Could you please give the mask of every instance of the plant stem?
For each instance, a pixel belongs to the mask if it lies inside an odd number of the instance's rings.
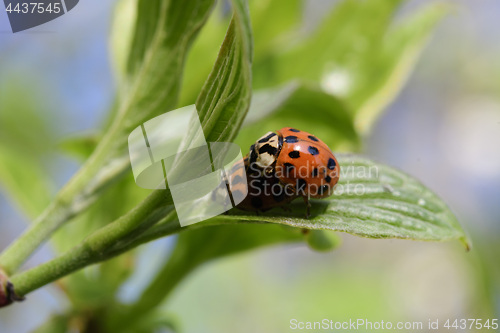
[[[54,201],[34,222],[29,228],[6,249],[0,256],[0,267],[9,275],[15,272],[30,256],[46,238],[54,232],[62,223],[70,218],[70,214],[67,208],[62,206],[58,201]]]
[[[14,286],[16,292],[19,296],[23,296],[32,291],[84,267],[110,258],[118,255],[130,249],[130,247],[124,246],[118,249],[114,246],[124,239],[135,233],[140,234],[159,221],[174,210],[172,206],[163,204],[165,199],[165,191],[155,191],[139,205],[134,209],[114,222],[98,230],[85,239],[81,244],[70,250],[61,256],[27,271],[15,275],[11,277],[11,281]],[[181,228],[176,219],[171,219],[171,233],[178,232]]]
[[[0,267],[9,275],[15,273],[18,269],[32,254],[43,243],[61,226],[70,219],[90,206],[96,199],[95,193],[111,183],[110,181],[126,169],[126,163],[116,165],[112,167],[102,168],[115,144],[115,136],[118,132],[120,125],[119,123],[115,123],[101,142],[89,159],[76,174],[61,190],[55,199],[24,233],[13,242],[0,256]]]

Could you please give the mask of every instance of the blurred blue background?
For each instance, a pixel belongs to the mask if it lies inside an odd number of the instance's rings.
[[[344,243],[340,249],[328,254],[314,253],[304,246],[282,246],[224,259],[203,268],[180,287],[166,306],[181,317],[185,332],[285,332],[290,319],[306,320],[365,318],[376,320],[396,318],[410,320],[473,318],[480,316],[500,317],[500,283],[497,268],[476,258],[483,252],[499,253],[500,209],[500,2],[496,0],[454,1],[456,8],[440,25],[423,54],[410,80],[365,141],[365,153],[375,159],[397,167],[421,180],[447,202],[471,236],[475,247],[471,253],[465,253],[459,244],[424,243],[394,240],[372,240],[343,235]],[[56,139],[94,129],[105,119],[105,114],[112,104],[115,89],[107,43],[114,0],[98,2],[81,1],[76,9],[56,20],[26,32],[11,34],[5,11],[0,11],[0,90],[12,84],[24,86],[27,100],[34,94],[41,110],[54,125]],[[0,310],[0,332],[28,332],[44,321],[53,312],[61,311],[67,305],[55,288],[47,287],[30,294],[29,301]],[[25,229],[27,219],[0,193],[0,250]],[[160,241],[143,250],[143,273],[133,277],[129,290],[123,290],[123,300],[134,298],[134,292],[154,266],[153,251],[168,251],[168,242]],[[78,168],[78,164],[67,157],[55,156],[49,166],[56,185],[61,187]],[[313,1],[305,9],[306,27],[313,26],[316,19],[336,1]],[[50,249],[45,247],[25,265],[29,267],[51,258]],[[403,13],[428,1],[413,0],[404,6]],[[227,320],[223,322],[214,313],[224,313]],[[481,281],[486,275],[490,280],[486,287]],[[272,312],[261,303],[272,303]],[[478,299],[489,299],[488,305]],[[0,109],[0,113],[16,111]]]

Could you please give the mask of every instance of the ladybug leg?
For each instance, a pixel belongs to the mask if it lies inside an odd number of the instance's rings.
[[[303,196],[304,201],[306,204],[306,218],[309,218],[310,216],[310,209],[311,205],[307,196]]]

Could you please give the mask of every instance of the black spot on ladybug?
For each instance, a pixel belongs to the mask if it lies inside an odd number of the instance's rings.
[[[300,131],[300,130],[292,128],[288,129],[292,132],[294,132],[299,133]]]
[[[298,151],[292,151],[288,154],[289,156],[289,157],[293,159],[300,158],[300,152]]]
[[[313,146],[309,146],[308,149],[309,153],[312,155],[318,155],[319,153],[319,152],[318,148],[317,148]]]
[[[296,143],[298,142],[298,138],[295,136],[288,136],[285,138],[285,142],[288,143]]]
[[[330,176],[326,176],[325,179],[326,182],[330,183],[332,179],[331,178]]]
[[[272,133],[267,136],[259,140],[258,143],[263,143],[269,141],[272,137],[276,135],[275,133]]]
[[[304,191],[307,186],[307,182],[303,179],[298,179],[297,184],[297,191]]]
[[[318,193],[320,195],[321,195],[328,191],[329,187],[328,185],[324,185],[320,187],[319,186]]]
[[[277,152],[277,148],[270,146],[272,145],[266,144],[259,148],[259,154],[267,153],[271,155],[275,155]]]
[[[309,135],[308,138],[313,141],[318,142],[319,140],[315,137],[311,135]]]
[[[288,178],[289,176],[290,178],[291,173],[295,174],[295,170],[294,170],[295,168],[293,164],[289,163],[284,163],[285,171],[285,172]]]
[[[317,177],[319,173],[319,172],[318,168],[314,168],[311,174],[312,177]]]
[[[331,157],[328,161],[327,168],[331,170],[335,169],[336,165],[336,163],[334,159],[332,158]]]
[[[254,197],[251,199],[251,203],[253,207],[258,208],[262,207],[263,205],[262,199],[258,197]]]

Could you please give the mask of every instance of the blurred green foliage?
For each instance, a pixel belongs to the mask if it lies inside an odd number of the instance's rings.
[[[361,141],[385,108],[399,92],[436,24],[447,11],[447,6],[433,3],[399,22],[394,22],[394,17],[403,0],[344,0],[331,9],[311,32],[302,30],[304,2],[298,0],[250,1],[248,12],[244,1],[232,1],[233,15],[228,15],[225,3],[212,1],[124,0],[118,2],[110,40],[119,90],[116,103],[101,131],[66,140],[59,147],[61,151],[86,162],[87,180],[104,179],[103,184],[93,187],[83,187],[84,197],[72,221],[55,232],[52,243],[58,253],[67,252],[97,231],[131,212],[150,193],[135,186],[127,162],[114,169],[100,172],[112,162],[126,159],[126,135],[137,125],[172,108],[196,103],[207,141],[233,141],[247,148],[260,134],[286,126],[295,126],[318,135],[335,151],[362,151]],[[134,272],[137,251],[133,250],[98,265],[85,268],[59,281],[58,286],[67,294],[72,306],[65,314],[56,316],[38,331],[43,332],[63,332],[75,327],[89,332],[96,327],[103,331],[152,332],[160,328],[180,332],[178,320],[161,306],[177,285],[199,266],[211,260],[260,247],[281,243],[307,242],[312,249],[323,251],[339,246],[338,236],[319,229],[340,230],[375,238],[396,237],[433,240],[466,238],[457,221],[443,202],[421,184],[394,169],[380,165],[383,179],[363,179],[374,190],[361,199],[342,198],[343,211],[335,199],[317,203],[313,220],[298,219],[304,207],[298,203],[290,214],[272,212],[263,216],[251,216],[235,213],[212,220],[210,226],[184,231],[179,235],[174,249],[137,301],[129,305],[122,304],[117,296],[122,286]],[[34,217],[51,201],[50,181],[41,161],[44,154],[56,146],[51,138],[50,124],[44,124],[31,105],[21,106],[14,94],[6,93],[7,98],[0,98],[0,110],[19,109],[18,113],[0,112],[0,184],[29,216]],[[137,245],[168,233],[175,215],[155,219],[156,224],[145,231],[138,227],[129,231],[126,241]],[[336,279],[351,287],[337,289],[331,296],[342,300],[357,292],[366,293],[373,301],[384,296],[371,285],[353,282],[353,274],[344,272]],[[249,221],[255,224],[225,225],[229,222]],[[19,130],[27,121],[30,127],[29,133]],[[359,164],[374,165],[370,160],[356,160]],[[300,230],[304,227],[315,229],[304,235]],[[318,278],[319,283],[328,284],[329,277]],[[125,249],[129,245],[117,242],[117,249]],[[356,304],[361,307],[374,308],[369,304]],[[423,222],[429,230],[418,229]]]
[[[48,175],[48,163],[54,151],[55,140],[51,125],[43,115],[50,112],[46,109],[41,111],[35,101],[41,98],[34,85],[22,82],[17,79],[0,85],[0,184],[9,194],[12,199],[30,218],[34,218],[43,211],[50,201],[53,189],[53,185]],[[35,99],[27,99],[22,96],[27,91],[33,95]],[[10,113],[6,110],[16,110]]]

